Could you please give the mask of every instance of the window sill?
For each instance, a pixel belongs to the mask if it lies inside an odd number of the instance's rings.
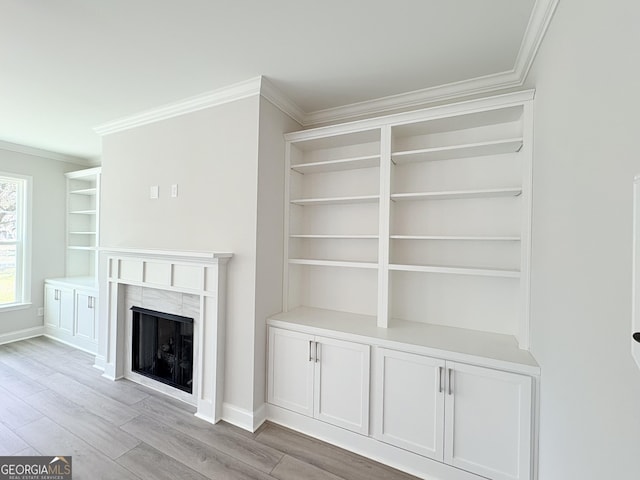
[[[15,303],[3,305],[0,305],[0,313],[10,311],[27,309],[31,307],[33,303],[27,302],[29,303]]]

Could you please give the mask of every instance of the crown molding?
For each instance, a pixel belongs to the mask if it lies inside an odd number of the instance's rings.
[[[102,136],[133,128],[196,111],[246,98],[260,93],[262,77],[256,77],[251,79],[185,99],[177,102],[171,103],[94,127],[93,129],[97,134]]]
[[[371,116],[391,113],[400,110],[420,108],[438,102],[448,101],[471,95],[484,94],[502,89],[521,86],[519,78],[515,72],[511,71],[476,78],[380,98],[333,108],[320,110],[306,114],[303,126],[313,126],[341,121],[346,121]]]
[[[442,102],[469,96],[489,93],[508,88],[517,88],[523,86],[530,68],[558,4],[559,0],[535,0],[527,27],[513,69],[508,71],[414,91],[317,111],[307,113],[303,118],[301,123],[305,126],[313,126],[383,114],[405,109],[421,108],[437,102]]]
[[[261,83],[260,94],[283,112],[288,115],[294,120],[304,126],[304,124],[307,114],[293,101],[280,90],[275,87],[266,77],[262,76],[261,79]]]
[[[84,166],[92,166],[94,163],[88,159],[59,153],[34,147],[8,142],[0,140],[0,149],[24,154],[62,162],[71,163]]]
[[[501,90],[520,87],[524,85],[527,75],[558,4],[560,0],[536,0],[532,9],[528,24],[515,61],[514,68],[508,71],[370,100],[311,112],[306,112],[264,76],[257,77],[177,102],[168,104],[94,127],[94,131],[101,136],[110,134],[218,105],[235,101],[255,95],[261,95],[290,117],[305,127],[355,120],[373,116],[396,113],[405,110],[424,108],[439,102],[446,102],[471,96],[491,93]]]
[[[560,0],[536,0],[530,18],[527,28],[524,35],[514,68],[520,77],[521,86],[524,83],[555,11]]]

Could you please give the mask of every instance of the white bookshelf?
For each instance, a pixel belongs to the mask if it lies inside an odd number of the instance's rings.
[[[532,116],[530,95],[519,93],[287,134],[285,221],[285,269],[284,310],[289,320],[299,317],[302,323],[307,312],[342,312],[349,315],[366,315],[375,319],[376,326],[390,329],[399,324],[427,325],[489,333],[517,339],[518,348],[529,349],[529,270],[531,203]]]
[[[67,181],[67,227],[66,278],[94,278],[93,284],[98,285],[95,280],[97,273],[97,250],[99,243],[99,209],[100,187],[100,175],[101,169],[100,167],[70,172],[66,173]]]

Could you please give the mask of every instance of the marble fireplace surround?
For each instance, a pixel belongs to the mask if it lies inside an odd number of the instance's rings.
[[[224,377],[225,312],[227,262],[233,254],[214,252],[184,252],[114,248],[101,250],[100,263],[100,321],[99,354],[96,358],[96,367],[104,369],[104,376],[110,379],[129,378],[197,406],[196,416],[215,424],[222,416]],[[186,316],[194,318],[194,372],[193,393],[189,394],[146,378],[131,371],[131,332],[132,314],[129,308],[134,305],[154,310]]]

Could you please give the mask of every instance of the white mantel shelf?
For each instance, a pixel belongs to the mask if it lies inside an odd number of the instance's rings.
[[[226,259],[232,258],[233,254],[229,252],[195,251],[181,251],[150,249],[143,249],[119,247],[100,247],[101,252],[111,253],[132,256],[141,256],[162,259],[172,259],[181,258],[185,260],[198,261],[203,261],[227,258]]]

